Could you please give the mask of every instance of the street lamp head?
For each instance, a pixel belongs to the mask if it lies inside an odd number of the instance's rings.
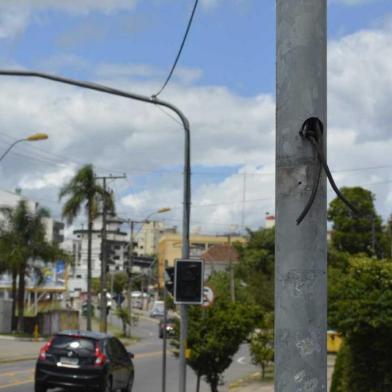
[[[37,141],[44,140],[48,139],[48,135],[44,133],[38,133],[31,135],[26,138],[25,140],[28,141]]]
[[[171,208],[167,207],[163,207],[165,208],[161,208],[156,212],[159,213],[163,213],[171,211]]]

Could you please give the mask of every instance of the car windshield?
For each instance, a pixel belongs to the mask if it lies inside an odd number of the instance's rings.
[[[95,352],[96,345],[94,340],[87,338],[72,336],[56,335],[51,344],[51,348],[54,349],[80,351]]]

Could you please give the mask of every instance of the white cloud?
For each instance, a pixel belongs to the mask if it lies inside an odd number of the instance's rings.
[[[49,133],[50,139],[41,146],[38,154],[36,147],[21,146],[15,151],[25,154],[22,158],[12,153],[2,164],[1,173],[7,187],[12,188],[23,180],[22,185],[39,197],[39,192],[45,191],[45,198],[57,198],[55,184],[62,181],[62,167],[56,169],[56,163],[67,161],[92,162],[102,174],[124,172],[131,176],[132,188],[124,182],[116,183],[120,211],[142,219],[150,212],[164,206],[173,207],[172,212],[164,216],[168,223],[181,224],[182,199],[183,131],[182,127],[153,106],[125,99],[77,89],[38,80],[7,78],[2,79],[2,93],[0,97],[0,131],[17,138],[36,130]],[[207,176],[193,175],[192,226],[202,227],[203,231],[227,231],[231,224],[240,225],[244,216],[246,226],[257,227],[263,224],[265,211],[274,212],[274,159],[275,140],[274,133],[275,105],[273,96],[261,94],[255,97],[241,97],[226,88],[214,86],[186,87],[174,80],[164,98],[176,104],[190,118],[192,139],[192,161],[195,172],[204,169],[217,172],[230,168],[231,175],[219,174]],[[391,164],[392,137],[390,132],[392,91],[392,30],[389,25],[375,30],[361,31],[329,44],[329,101],[328,158],[332,170],[374,166]],[[154,68],[113,64],[98,69],[102,82],[148,95],[159,88]],[[363,185],[377,193],[377,206],[385,218],[390,212],[392,185],[378,183],[388,181],[388,170],[338,171],[336,178],[338,185]],[[243,204],[244,171],[254,173],[246,177],[245,203]],[[147,80],[143,81],[129,81],[141,76]],[[58,155],[65,156],[64,160],[54,158]],[[335,196],[329,190],[329,199]]]
[[[19,34],[25,29],[29,14],[28,9],[22,9],[18,6],[10,4],[7,7],[0,3],[0,38],[5,38],[9,36],[13,36]]]
[[[202,0],[201,3],[202,6],[207,9],[211,9],[223,4],[224,4],[230,1],[230,0]],[[234,3],[238,5],[242,5],[250,2],[248,1],[250,0],[231,0],[232,3]]]
[[[387,25],[384,29],[357,32],[338,41],[334,41],[330,43],[328,67],[329,67],[329,110],[330,120],[333,125],[342,128],[349,127],[355,129],[359,140],[390,139],[390,125],[392,121],[392,113],[390,109],[390,103],[392,99],[392,29]]]
[[[75,167],[63,167],[65,168],[52,172],[48,172],[41,176],[34,178],[23,176],[19,183],[19,187],[25,190],[38,190],[53,187],[58,188],[65,184],[75,173]]]
[[[12,37],[24,31],[28,24],[34,12],[38,12],[48,10],[55,10],[79,15],[87,14],[94,11],[105,13],[109,13],[117,11],[133,9],[139,0],[68,0],[64,1],[42,0],[1,0],[0,5],[0,38]]]

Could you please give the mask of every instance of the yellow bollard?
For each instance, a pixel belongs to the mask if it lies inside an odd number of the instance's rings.
[[[35,324],[33,335],[34,335],[34,340],[37,341],[38,341],[40,336],[39,333],[39,328],[38,324]]]

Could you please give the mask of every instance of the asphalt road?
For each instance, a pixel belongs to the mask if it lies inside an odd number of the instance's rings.
[[[134,327],[133,334],[141,338],[139,343],[129,348],[135,353],[134,366],[135,364],[135,375],[134,392],[157,392],[161,391],[162,375],[162,340],[158,338],[158,329],[157,322],[146,317],[140,317],[138,326]],[[33,374],[35,361],[24,361],[11,364],[6,364],[0,365],[0,391],[19,392],[33,392]],[[255,368],[249,364],[249,357],[246,346],[242,346],[237,354],[231,366],[225,374],[225,380],[230,382],[235,380],[255,370]],[[178,390],[178,361],[169,352],[167,360],[167,375],[166,392],[174,392]],[[187,376],[187,391],[192,392],[196,390],[196,378],[192,370],[188,367]],[[202,381],[201,392],[205,392],[209,391],[208,386]]]

